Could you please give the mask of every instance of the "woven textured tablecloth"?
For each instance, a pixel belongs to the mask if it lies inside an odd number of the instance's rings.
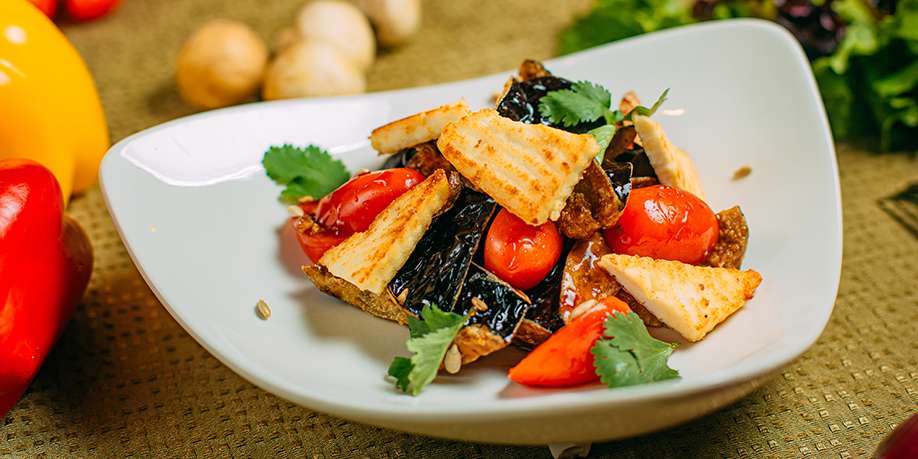
[[[225,456],[254,457],[550,457],[547,448],[517,448],[436,440],[353,423],[298,407],[252,386],[213,358],[173,321],[152,294],[130,261],[96,189],[73,200],[70,211],[87,228],[97,253],[91,285],[75,317],[27,394],[0,424],[0,456],[25,457]],[[918,178],[918,167],[913,154],[872,154],[852,147],[838,147],[844,207],[844,261],[838,301],[828,327],[816,345],[766,385],[734,405],[683,426],[639,438],[593,446],[593,455],[626,458],[661,457],[863,457],[869,455],[882,437],[918,407],[918,241],[877,207],[875,202]],[[94,71],[114,139],[191,112],[177,97],[173,78],[174,60],[183,39],[199,22],[215,16],[245,20],[269,40],[292,20],[300,0],[124,0],[121,10],[97,23],[62,25]],[[585,6],[584,2],[480,1],[425,2],[423,29],[413,42],[397,50],[383,52],[368,77],[370,91],[461,79],[514,68],[523,57],[546,58],[553,54],[555,33]]]

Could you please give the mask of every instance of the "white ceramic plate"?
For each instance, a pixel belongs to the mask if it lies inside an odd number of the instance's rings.
[[[398,393],[384,376],[392,356],[405,355],[406,329],[359,311],[317,291],[298,269],[306,261],[286,226],[287,211],[276,199],[280,189],[265,177],[259,162],[268,145],[316,143],[330,148],[354,171],[382,163],[366,142],[370,129],[399,117],[464,97],[472,106],[485,106],[510,73],[437,86],[340,98],[260,103],[199,114],[152,128],[121,141],[107,154],[101,169],[102,187],[111,213],[134,262],[165,307],[192,336],[226,365],[263,389],[310,408],[357,421],[429,435],[477,441],[540,444],[562,441],[593,441],[618,438],[667,427],[714,410],[741,397],[813,344],[829,319],[837,290],[841,256],[840,196],[834,150],[824,111],[807,61],[793,37],[777,26],[757,20],[718,22],[657,33],[549,61],[548,68],[560,76],[599,82],[618,95],[632,87],[648,101],[671,87],[666,109],[685,109],[682,116],[659,116],[673,141],[695,156],[711,206],[716,210],[740,203],[748,218],[752,236],[745,265],[759,270],[765,278],[754,299],[700,343],[681,347],[670,360],[683,376],[682,380],[611,390],[595,386],[566,390],[532,390],[509,383],[504,372],[520,353],[507,350],[466,368],[457,376],[441,376],[417,398]],[[274,315],[267,321],[258,320],[253,308],[260,297],[269,303]],[[747,179],[731,182],[733,171],[747,164],[753,171]]]

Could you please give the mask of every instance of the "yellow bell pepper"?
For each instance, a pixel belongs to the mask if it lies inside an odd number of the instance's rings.
[[[93,80],[78,52],[54,24],[27,0],[0,0],[0,158],[26,158],[39,162],[51,170],[58,179],[66,202],[71,192],[84,191],[95,183],[99,164],[109,145],[108,129]]]

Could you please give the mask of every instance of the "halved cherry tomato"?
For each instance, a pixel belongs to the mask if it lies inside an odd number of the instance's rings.
[[[673,260],[694,264],[702,262],[719,237],[719,227],[714,213],[702,200],[685,191],[662,185],[633,189],[624,210],[616,226],[606,229],[604,235],[613,252],[631,255],[645,256],[660,259]]]
[[[325,228],[346,235],[366,230],[378,214],[390,203],[410,188],[424,180],[424,176],[415,169],[407,168],[392,169],[370,172],[356,176],[319,201],[316,216],[317,221]]]
[[[514,287],[523,290],[533,287],[543,280],[559,259],[563,243],[560,233],[553,222],[547,222],[539,226],[531,226],[505,209],[501,209],[494,219],[486,236],[484,251],[484,260],[486,268]]]
[[[424,176],[416,170],[408,168],[399,168],[366,173],[356,176],[320,200],[303,203],[299,205],[308,217],[291,219],[302,249],[313,262],[317,262],[328,249],[337,245],[354,233],[366,230],[378,214],[393,201],[409,189],[424,180]]]
[[[607,297],[560,329],[547,340],[537,347],[508,372],[508,377],[514,382],[528,386],[551,387],[564,387],[580,385],[598,380],[594,365],[594,357],[591,351],[596,342],[602,337],[606,318],[615,311],[627,314],[630,310],[626,303],[614,297]]]

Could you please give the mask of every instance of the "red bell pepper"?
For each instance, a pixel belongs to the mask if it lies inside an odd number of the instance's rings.
[[[71,316],[88,283],[92,268],[92,250],[88,238],[76,222],[63,214],[63,197],[57,181],[50,170],[30,160],[0,159],[0,419],[15,404],[30,382]]]
[[[594,366],[594,357],[591,350],[603,334],[605,319],[616,311],[625,314],[631,311],[627,304],[614,297],[607,297],[560,329],[537,347],[515,366],[509,370],[508,378],[519,384],[541,387],[566,387],[580,385],[600,380]]]

